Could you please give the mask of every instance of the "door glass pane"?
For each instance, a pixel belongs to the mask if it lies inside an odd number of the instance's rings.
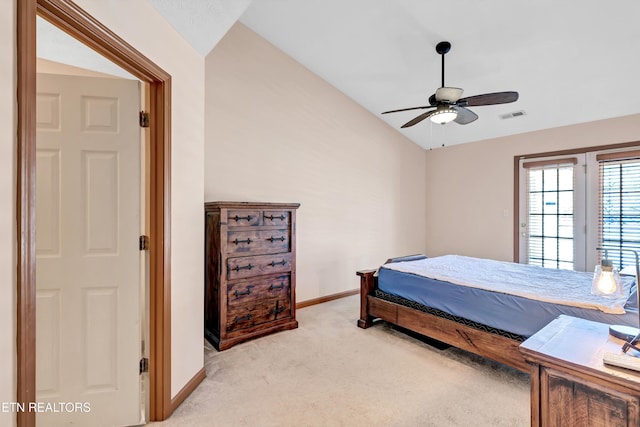
[[[559,168],[558,172],[559,176],[558,183],[558,190],[562,191],[567,190],[571,192],[574,190],[574,186],[573,167],[565,167],[563,168]]]
[[[544,259],[549,261],[549,263],[553,262],[558,260],[558,238],[549,238],[545,237],[543,240],[544,249],[543,252]]]
[[[529,232],[530,236],[541,236],[542,234],[542,223],[543,223],[541,215],[530,215],[529,218]]]
[[[543,192],[535,192],[531,191],[529,194],[529,214],[543,214]]]
[[[556,191],[558,188],[558,184],[557,180],[558,176],[558,168],[548,168],[543,170],[543,191]]]
[[[543,248],[542,241],[541,237],[530,236],[529,241],[529,245],[528,258],[530,264],[541,265],[541,261],[543,257],[542,248]]]
[[[544,203],[543,209],[545,214],[556,214],[558,209],[557,210],[558,198],[558,193],[555,191],[548,191],[543,193],[543,205]]]
[[[543,228],[545,237],[558,237],[558,219],[557,215],[544,215],[544,226]]]
[[[558,258],[560,262],[571,263],[573,262],[574,255],[573,248],[573,243],[572,239],[558,239]]]
[[[558,218],[558,237],[569,239],[573,238],[574,228],[574,220],[573,215],[560,215]]]
[[[529,184],[529,192],[535,192],[542,191],[542,169],[531,169],[528,176]]]
[[[563,214],[568,214],[573,215],[573,198],[574,196],[573,191],[562,191],[558,193],[558,213]]]
[[[574,252],[574,165],[561,165],[528,170],[528,256],[528,263],[551,268],[573,268]]]

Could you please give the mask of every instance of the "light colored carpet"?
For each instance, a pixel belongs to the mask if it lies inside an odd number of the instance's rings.
[[[527,426],[530,422],[528,375],[454,348],[439,350],[424,342],[401,333],[382,323],[364,331],[356,326],[359,310],[359,296],[354,296],[298,310],[299,328],[244,343],[219,353],[209,345],[205,344],[205,364],[207,377],[169,419],[160,423],[152,423],[152,427],[205,426],[510,426]]]

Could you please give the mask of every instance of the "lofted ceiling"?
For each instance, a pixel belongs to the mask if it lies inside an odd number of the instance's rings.
[[[208,54],[211,50],[238,19],[247,8],[252,0],[147,0],[196,50],[203,55]]]
[[[424,0],[147,0],[201,55],[206,55],[238,19],[254,31],[420,146],[432,148],[640,113],[640,6],[638,0],[620,0],[608,3],[593,0],[573,1],[454,0],[447,2]],[[434,46],[443,39],[452,43],[452,49],[446,56],[446,86],[463,87],[465,96],[504,91],[519,91],[520,99],[514,103],[491,106],[470,107],[480,118],[466,126],[453,123],[438,125],[426,120],[406,129],[399,127],[425,110],[417,110],[381,115],[383,111],[425,105],[441,83],[441,59]],[[506,119],[500,117],[518,112],[525,114]]]
[[[538,0],[529,2],[506,0],[458,0],[446,2],[423,0],[254,0],[241,17],[243,23],[422,147],[428,148],[462,143],[632,114],[640,112],[640,3],[635,0],[622,0],[611,3],[591,0],[571,1]],[[464,96],[515,89],[521,95],[516,103],[471,108],[480,118],[466,126],[453,123],[438,125],[427,120],[406,129],[399,129],[402,125],[425,110],[418,110],[382,115],[382,111],[424,105],[441,83],[441,57],[435,51],[435,45],[444,39],[452,43],[452,49],[446,56],[445,85],[464,88]],[[507,119],[500,116],[523,110],[524,115]]]

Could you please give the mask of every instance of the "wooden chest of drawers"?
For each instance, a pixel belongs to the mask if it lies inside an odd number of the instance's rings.
[[[224,350],[238,343],[274,332],[296,328],[298,324],[295,318],[295,237],[297,204],[236,202],[205,202],[205,337],[219,350]]]

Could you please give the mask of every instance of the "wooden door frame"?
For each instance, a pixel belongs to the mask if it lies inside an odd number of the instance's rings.
[[[149,173],[150,208],[149,290],[150,294],[149,315],[149,381],[150,385],[149,408],[150,420],[164,420],[172,413],[171,380],[170,204],[171,148],[170,144],[171,92],[171,76],[99,22],[85,12],[70,0],[17,0],[17,189],[16,212],[17,234],[17,403],[36,402],[36,333],[35,329],[36,303],[35,263],[36,257],[36,226],[35,187],[36,157],[36,15],[40,16],[149,85],[150,97],[150,165]],[[17,413],[17,422],[20,427],[35,426],[35,413],[26,411]]]

